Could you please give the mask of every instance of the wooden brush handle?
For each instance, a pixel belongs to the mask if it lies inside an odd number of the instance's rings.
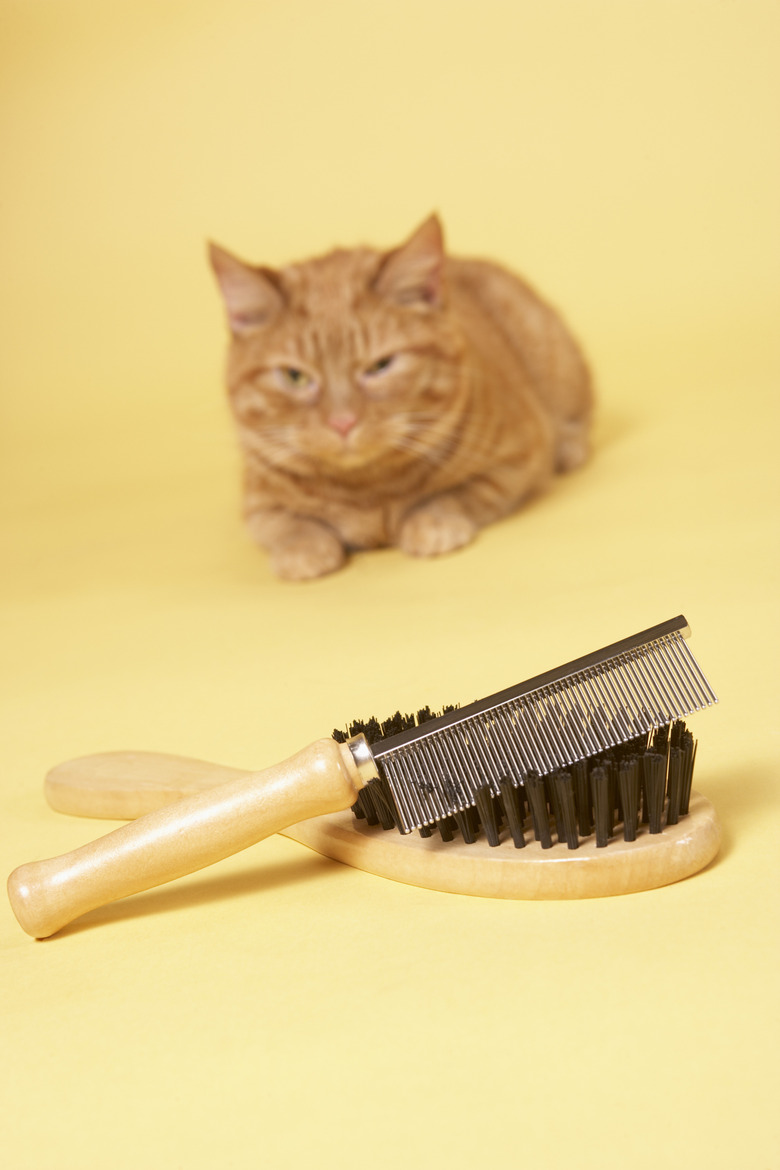
[[[188,796],[119,828],[97,840],[60,857],[22,865],[10,875],[7,888],[11,905],[22,928],[35,938],[46,938],[74,919],[99,906],[170,881],[200,869],[233,854],[294,823],[351,807],[364,783],[348,747],[323,738],[284,762],[259,773],[242,774],[221,784],[215,776],[216,787]]]

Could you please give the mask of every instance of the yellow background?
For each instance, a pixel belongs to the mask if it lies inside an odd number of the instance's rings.
[[[642,895],[578,903],[506,903],[412,889],[340,866],[278,837],[195,877],[92,914],[49,942],[33,943],[0,908],[3,1164],[18,1170],[203,1167],[594,1166],[773,1170],[780,1165],[777,1117],[777,592],[778,206],[778,3],[753,0],[549,0],[122,1],[8,0],[2,4],[2,347],[4,602],[0,857],[6,866],[68,850],[109,826],[53,814],[41,795],[44,771],[69,756],[113,748],[156,748],[248,767],[270,763],[354,716],[476,698],[684,611],[693,626],[692,646],[722,701],[692,721],[700,740],[697,785],[716,805],[725,829],[720,859],[695,879]],[[435,562],[410,562],[392,550],[359,557],[340,575],[302,587],[277,583],[238,520],[239,465],[220,385],[224,325],[203,249],[208,236],[254,261],[275,264],[353,242],[394,245],[434,208],[443,215],[452,251],[493,256],[520,270],[563,308],[588,350],[600,390],[594,461],[523,513],[487,530],[467,552]]]

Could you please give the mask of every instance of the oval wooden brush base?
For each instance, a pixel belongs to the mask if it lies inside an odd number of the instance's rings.
[[[350,813],[332,814],[292,826],[284,834],[326,856],[386,878],[429,889],[492,898],[539,900],[594,898],[643,891],[676,882],[703,869],[717,854],[721,833],[714,809],[707,799],[694,792],[688,814],[676,825],[665,827],[661,834],[650,835],[645,827],[632,844],[615,837],[604,848],[596,848],[595,837],[582,841],[576,851],[557,843],[545,851],[534,840],[518,851],[509,837],[503,837],[500,845],[492,848],[481,838],[471,845],[460,840],[444,843],[437,835],[427,838],[365,825]]]
[[[652,889],[681,880],[703,869],[717,854],[721,835],[715,810],[707,798],[693,792],[688,815],[654,836],[642,827],[636,841],[630,844],[615,836],[604,848],[596,848],[594,837],[581,842],[576,851],[558,843],[546,851],[526,833],[527,846],[516,850],[510,838],[491,848],[482,838],[469,846],[459,839],[445,844],[437,834],[428,838],[369,826],[346,811],[303,821],[284,830],[282,834],[328,857],[385,878],[433,890],[493,898],[522,899],[567,899],[600,897]],[[133,819],[173,801],[240,776],[241,770],[181,757],[145,752],[110,752],[69,761],[53,769],[46,778],[45,791],[51,807],[68,814],[116,819]]]

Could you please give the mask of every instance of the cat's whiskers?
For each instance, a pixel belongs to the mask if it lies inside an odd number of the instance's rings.
[[[440,436],[436,442],[432,442],[430,437],[425,438],[411,433],[403,433],[394,436],[388,440],[388,446],[396,451],[406,453],[415,457],[421,462],[435,468],[449,460],[458,447],[457,437],[450,435]]]
[[[473,427],[464,433],[460,420],[429,408],[401,410],[374,426],[386,452],[407,456],[434,469],[443,466],[457,454],[464,474],[468,475],[481,469],[493,448],[493,436],[479,435]],[[310,448],[308,443],[303,443],[299,426],[289,422],[271,422],[266,419],[261,429],[244,423],[241,429],[244,443],[269,465],[282,469],[301,464],[301,459],[346,467],[355,461],[355,453],[330,448],[330,442]],[[373,451],[371,458],[376,461],[377,453]]]

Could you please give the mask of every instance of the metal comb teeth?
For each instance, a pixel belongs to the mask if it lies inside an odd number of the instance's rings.
[[[508,781],[515,787],[524,786],[528,776],[548,776],[612,748],[635,740],[653,730],[718,701],[686,643],[690,631],[686,619],[680,616],[496,694],[377,740],[370,746],[375,763],[392,796],[398,827],[405,834],[484,805],[488,793],[497,798]]]

